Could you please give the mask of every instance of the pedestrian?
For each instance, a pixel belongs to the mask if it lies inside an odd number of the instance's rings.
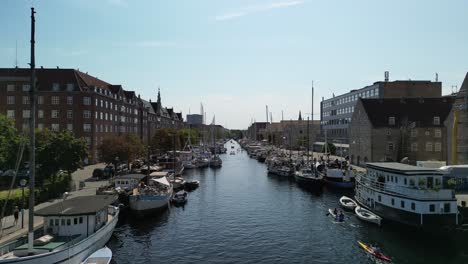
[[[14,218],[14,225],[16,226],[18,222],[19,215],[19,211],[18,206],[15,206],[14,213],[13,212]]]

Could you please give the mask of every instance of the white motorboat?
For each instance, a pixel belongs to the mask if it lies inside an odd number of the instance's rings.
[[[374,224],[381,225],[382,218],[372,212],[371,211],[359,206],[358,205],[355,209],[355,212],[358,218],[364,221],[366,221]]]
[[[108,264],[111,262],[112,258],[112,251],[106,246],[98,250],[91,255],[84,261],[80,264]]]
[[[129,198],[129,204],[131,209],[141,214],[147,213],[153,211],[165,208],[168,204],[173,193],[173,189],[171,184],[166,177],[162,177],[158,178],[152,178],[148,181],[148,185],[134,189],[132,194]]]
[[[183,178],[179,177],[176,177],[172,180],[170,180],[171,184],[172,184],[174,189],[176,190],[183,189],[185,186],[186,182]]]
[[[353,210],[358,206],[356,202],[352,199],[346,196],[342,196],[339,200],[341,206],[349,210]]]

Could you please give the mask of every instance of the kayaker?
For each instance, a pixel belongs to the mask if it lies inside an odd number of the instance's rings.
[[[338,220],[339,222],[343,222],[344,220],[344,215],[342,211],[340,211],[338,216]]]
[[[337,209],[337,208],[334,208],[333,213],[336,217],[338,212]]]
[[[380,248],[376,246],[371,246],[371,248],[374,254],[379,255],[382,253]]]

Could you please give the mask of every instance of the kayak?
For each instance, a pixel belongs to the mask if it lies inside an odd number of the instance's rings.
[[[344,219],[343,221],[337,221],[336,218],[336,214],[334,214],[333,209],[329,208],[328,211],[328,215],[329,215],[333,218],[335,223],[344,223]]]
[[[363,243],[359,241],[357,241],[360,247],[361,247],[367,252],[373,256],[379,259],[383,260],[387,262],[392,262],[392,260],[386,256],[381,253],[379,254],[374,253],[374,252],[371,247],[370,247]]]

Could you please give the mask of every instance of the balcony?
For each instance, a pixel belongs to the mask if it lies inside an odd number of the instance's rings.
[[[455,200],[455,194],[454,190],[450,189],[425,189],[411,186],[407,187],[399,186],[391,184],[378,182],[367,177],[363,174],[358,173],[356,176],[357,183],[368,187],[377,191],[385,193],[391,195],[396,195],[405,197],[410,199],[427,200]]]

